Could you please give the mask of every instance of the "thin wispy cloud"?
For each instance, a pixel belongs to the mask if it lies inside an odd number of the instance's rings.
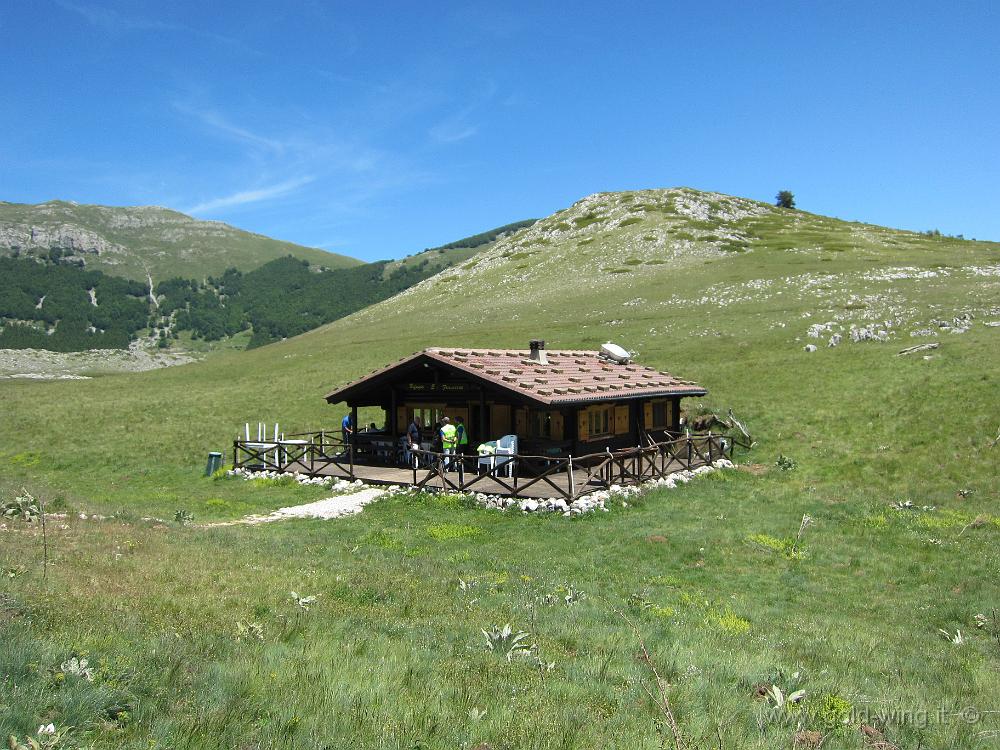
[[[198,108],[182,102],[174,102],[173,106],[178,112],[193,118],[202,125],[217,133],[245,144],[270,150],[280,155],[285,152],[289,144],[281,139],[261,135],[234,123],[216,110],[211,108]]]
[[[258,54],[256,50],[248,47],[237,39],[208,30],[134,14],[126,14],[112,8],[96,5],[74,3],[67,0],[56,0],[57,4],[65,10],[78,14],[93,27],[111,35],[119,35],[140,32],[179,32],[203,38],[215,43],[222,43],[254,55]]]
[[[301,227],[271,229],[281,234],[296,235],[296,241],[332,249],[338,246],[330,240],[362,217],[384,216],[376,207],[389,194],[399,194],[433,182],[437,177],[415,163],[413,156],[376,146],[370,129],[360,123],[391,122],[402,116],[383,101],[393,98],[394,86],[389,92],[374,94],[340,117],[320,119],[298,110],[269,110],[263,113],[254,99],[220,100],[201,84],[193,84],[167,102],[174,115],[196,138],[212,148],[212,170],[201,175],[189,174],[186,180],[200,191],[174,202],[188,207],[184,211],[206,218],[232,220],[235,213],[276,215],[274,211],[307,212],[315,239],[301,236]],[[472,123],[459,123],[453,131],[440,130],[443,139],[471,136],[463,133]]]
[[[183,26],[134,15],[125,15],[114,9],[100,6],[78,4],[62,0],[57,0],[57,4],[64,9],[78,14],[93,26],[111,33],[121,33],[135,31],[160,30],[185,30]]]
[[[271,200],[290,195],[316,179],[311,176],[306,176],[272,185],[245,190],[221,197],[205,201],[185,210],[185,213],[194,214],[199,214]]]
[[[429,132],[430,136],[436,141],[440,143],[453,143],[461,141],[473,136],[478,132],[478,126],[465,122],[462,116],[443,121],[432,127]]]
[[[447,116],[429,129],[428,133],[431,139],[439,143],[446,144],[456,143],[467,139],[479,133],[479,125],[472,121],[473,114],[483,105],[493,98],[496,93],[496,86],[492,81],[488,81],[483,86],[481,90],[475,94],[470,102],[463,107]]]

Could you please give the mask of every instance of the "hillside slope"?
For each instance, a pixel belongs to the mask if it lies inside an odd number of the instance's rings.
[[[198,220],[176,211],[160,207],[114,207],[52,201],[35,205],[0,202],[0,254],[39,255],[58,258],[111,274],[146,282],[151,275],[155,283],[169,276],[198,279],[219,274],[231,266],[247,272],[270,260],[289,255],[331,268],[346,267],[362,263],[355,259],[250,233],[220,222]]]
[[[658,748],[668,744],[650,665],[656,664],[687,747],[993,748],[1000,726],[995,709],[1000,555],[999,487],[1000,245],[926,236],[816,216],[716,194],[666,190],[591,196],[385,302],[278,344],[148,373],[49,383],[0,381],[0,496],[13,497],[22,485],[68,515],[48,526],[48,545],[33,527],[10,519],[0,534],[9,671],[28,687],[12,693],[0,730],[22,734],[49,720],[98,747],[383,746],[389,733],[412,747]],[[278,422],[285,432],[338,427],[345,408],[325,404],[322,394],[358,375],[427,346],[524,347],[530,338],[545,338],[551,348],[591,348],[610,338],[636,351],[637,360],[695,380],[710,390],[691,410],[734,408],[759,444],[736,458],[747,465],[670,490],[656,490],[585,518],[486,511],[440,495],[382,499],[351,519],[217,527],[147,522],[144,517],[226,521],[324,497],[326,489],[202,477],[208,450],[228,452],[244,422]],[[483,643],[483,632],[506,624],[529,633],[534,661],[508,658]],[[69,654],[85,652],[108,681],[77,679],[54,691],[52,676]],[[768,697],[800,690],[805,697],[790,708]],[[315,597],[309,612],[288,597],[291,590]],[[901,357],[900,350],[926,341],[939,348]],[[127,727],[106,719],[122,706],[129,707]],[[636,658],[635,627],[651,657]]]
[[[611,337],[643,353],[660,351],[668,338],[760,336],[759,324],[778,332],[787,347],[807,338],[812,323],[822,323],[827,336],[872,328],[885,331],[884,340],[906,342],[912,334],[959,315],[995,315],[999,244],[957,240],[844,221],[719,194],[675,189],[592,195],[477,254],[472,261],[445,271],[339,324],[364,328],[370,338],[383,328],[393,330],[414,310],[420,310],[419,327],[428,337],[451,345],[472,336],[478,344],[523,345],[522,337],[507,341],[505,333],[511,327],[542,338],[566,331],[574,345],[597,344]],[[338,329],[319,330],[300,344],[318,347]],[[778,311],[798,308],[799,319]]]
[[[412,270],[415,265],[421,270],[440,271],[467,261],[474,255],[487,251],[495,244],[534,224],[537,220],[529,219],[508,224],[433,248],[429,248],[388,263],[385,268],[385,275],[389,276],[401,270]]]
[[[263,419],[293,428],[319,428],[339,422],[338,412],[322,403],[322,393],[363,373],[430,345],[524,347],[529,338],[545,338],[551,347],[597,347],[609,338],[635,351],[639,360],[700,382],[710,390],[709,402],[734,408],[757,419],[759,428],[771,431],[775,446],[815,418],[809,405],[825,388],[831,401],[822,406],[841,429],[852,418],[845,392],[896,401],[895,419],[874,421],[875,432],[924,431],[932,404],[892,390],[904,373],[912,389],[945,380],[939,399],[958,382],[967,382],[966,402],[946,408],[965,411],[980,431],[989,432],[996,405],[984,396],[980,409],[966,408],[991,381],[1000,328],[985,325],[1000,318],[1000,248],[999,244],[936,238],[779,209],[748,200],[680,189],[594,195],[497,243],[461,266],[450,268],[385,301],[300,336],[248,352],[224,353],[197,365],[81,383],[0,385],[14,406],[4,415],[9,433],[39,440],[46,430],[27,429],[44,407],[47,422],[78,426],[86,412],[70,406],[81,396],[114,406],[100,409],[97,421],[118,425],[118,414],[128,414],[137,429],[133,438],[154,453],[163,445],[187,445],[189,455],[224,446],[238,423]],[[938,342],[941,348],[930,361],[895,358],[899,348],[924,341]],[[153,474],[188,471],[183,452],[171,451],[169,460],[146,469]],[[75,432],[59,427],[51,449]],[[64,445],[65,450],[100,451],[94,441],[84,446]],[[97,472],[91,489],[106,494]],[[835,348],[825,346],[838,333],[843,341]],[[810,343],[821,345],[813,355],[802,351]]]
[[[197,280],[173,275],[153,285],[82,267],[82,258],[55,249],[0,258],[0,349],[33,349],[68,352],[104,348],[212,349],[243,344],[258,346],[306,331],[385,299],[442,270],[462,262],[534,222],[528,220],[507,225],[393,261],[380,261],[330,268],[288,255],[271,260],[246,273],[231,267],[218,277],[207,274]]]

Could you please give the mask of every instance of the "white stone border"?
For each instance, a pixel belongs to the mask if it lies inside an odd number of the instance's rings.
[[[730,469],[736,466],[727,459],[719,459],[711,465],[705,465],[692,470],[684,470],[637,485],[612,485],[608,490],[601,490],[579,497],[570,504],[563,498],[547,499],[524,498],[476,493],[452,493],[434,488],[425,488],[419,491],[404,485],[367,485],[360,480],[337,479],[322,477],[309,477],[301,474],[270,471],[256,472],[243,468],[227,471],[226,475],[248,480],[257,479],[275,479],[290,477],[300,484],[324,486],[340,493],[357,493],[367,489],[380,490],[380,494],[368,497],[356,510],[338,513],[337,517],[359,512],[364,505],[386,496],[390,497],[425,492],[472,499],[479,507],[498,511],[519,510],[524,514],[537,512],[560,513],[564,518],[598,511],[609,512],[608,503],[620,502],[622,507],[628,507],[628,499],[659,488],[673,489],[694,479],[721,469]],[[277,510],[274,515],[288,517],[295,516],[294,507]],[[323,504],[334,498],[328,498]]]

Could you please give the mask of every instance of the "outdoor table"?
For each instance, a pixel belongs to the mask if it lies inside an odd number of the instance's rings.
[[[288,446],[308,446],[311,441],[302,439],[284,439],[278,442],[284,454],[284,460],[282,464],[288,464]],[[305,458],[304,454],[301,458]]]
[[[260,451],[260,456],[262,461],[266,461],[266,454],[268,451],[275,450],[275,453],[273,461],[276,466],[278,464],[277,443],[269,441],[267,442],[259,441],[261,442],[246,442],[243,444],[245,448],[254,449]],[[261,468],[266,468],[263,464]]]

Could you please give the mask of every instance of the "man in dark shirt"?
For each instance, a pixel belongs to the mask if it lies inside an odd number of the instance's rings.
[[[421,420],[419,416],[414,416],[407,429],[407,448],[405,459],[408,465],[412,465],[414,456],[413,458],[412,450],[421,448]]]

